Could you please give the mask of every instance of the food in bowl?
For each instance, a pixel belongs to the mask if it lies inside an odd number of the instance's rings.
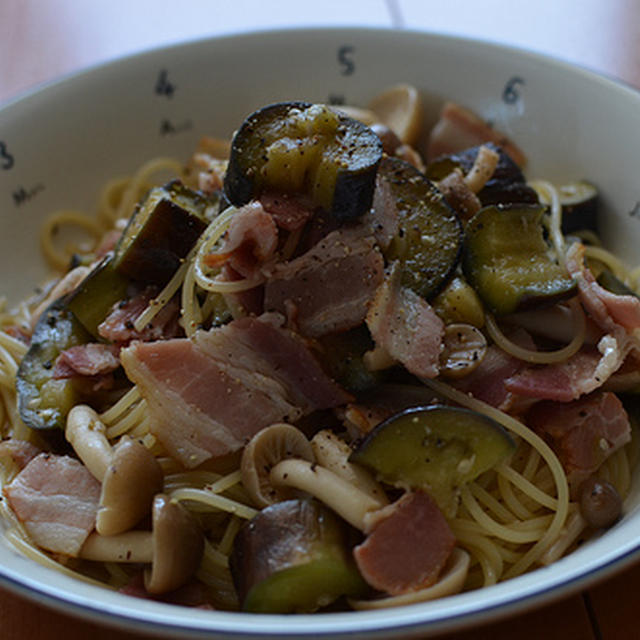
[[[129,181],[109,184],[97,221],[56,213],[42,230],[45,253],[62,272],[41,294],[2,315],[3,515],[14,524],[6,538],[32,557],[130,594],[222,609],[277,613],[389,607],[423,601],[490,585],[559,559],[592,534],[617,522],[635,461],[636,330],[640,322],[635,273],[600,245],[593,222],[598,190],[589,183],[562,185],[524,180],[525,153],[460,105],[447,103],[423,153],[416,149],[420,124],[419,94],[404,84],[382,92],[364,111],[295,101],[270,104],[245,118],[231,142],[205,138],[187,164],[152,161]],[[67,254],[56,245],[54,231],[67,224],[83,226],[98,239],[94,246]],[[152,172],[170,166],[175,178],[155,185]]]

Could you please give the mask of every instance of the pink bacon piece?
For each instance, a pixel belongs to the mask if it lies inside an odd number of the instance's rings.
[[[429,304],[422,298],[410,290],[401,286],[396,271],[386,278],[378,290],[367,314],[366,321],[377,347],[381,347],[395,360],[399,361],[410,373],[427,378],[437,377],[439,370],[439,361],[444,333],[444,324]]]
[[[71,457],[42,453],[30,461],[27,465],[3,491],[14,511],[36,545],[44,549],[76,557],[88,535],[94,528],[101,488],[100,484],[81,463]]]
[[[597,470],[607,457],[629,442],[631,438],[629,418],[621,402],[615,394],[610,392],[596,392],[572,402],[565,403],[555,402],[542,402],[535,405],[528,413],[526,419],[527,424],[547,439],[558,455],[573,488]]]
[[[243,318],[207,332],[197,332],[193,340],[179,339],[149,343],[135,343],[121,352],[121,359],[128,377],[136,383],[147,403],[152,417],[151,430],[173,456],[186,466],[192,468],[212,457],[217,457],[240,449],[252,435],[269,424],[285,421],[292,422],[317,409],[333,408],[348,402],[351,398],[327,376],[300,338],[277,324],[278,317],[265,315],[259,318]]]
[[[408,493],[376,514],[376,519],[365,541],[354,549],[354,558],[365,581],[376,589],[392,595],[399,595],[431,586],[436,582],[455,545],[455,538],[446,520],[431,497],[426,493],[419,491]]]
[[[441,155],[455,153],[488,142],[493,142],[504,150],[518,166],[523,167],[526,163],[526,156],[516,145],[505,136],[489,126],[486,122],[469,110],[453,102],[446,102],[443,107],[438,121],[431,131],[427,149],[427,160],[431,161]]]
[[[334,230],[303,255],[289,262],[276,265],[267,275],[264,304],[267,311],[277,311],[287,315],[291,325],[295,326],[303,336],[319,337],[327,334],[352,328],[362,323],[367,313],[367,307],[383,278],[384,260],[375,243],[373,236],[366,234],[362,228]]]

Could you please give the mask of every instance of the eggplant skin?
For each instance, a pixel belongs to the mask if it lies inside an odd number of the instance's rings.
[[[54,363],[61,352],[73,346],[89,342],[92,338],[67,307],[64,298],[53,303],[43,312],[36,325],[29,349],[23,358],[17,372],[16,381],[19,414],[25,424],[33,429],[41,430],[64,429],[67,413],[79,398],[71,380],[53,380]]]
[[[515,450],[515,443],[506,430],[499,424],[487,416],[468,409],[437,404],[411,407],[393,415],[377,425],[351,454],[350,461],[364,466],[376,474],[378,479],[398,488],[410,488],[429,492],[446,515],[455,507],[457,489],[497,464]]]
[[[468,223],[465,229],[465,244],[463,253],[462,266],[465,277],[491,312],[498,316],[552,305],[575,295],[578,286],[565,269],[550,257],[542,222],[545,209],[543,205],[505,205],[483,207]]]
[[[67,308],[73,313],[76,318],[93,337],[100,340],[98,329],[99,324],[103,321],[114,304],[126,297],[129,280],[115,270],[113,264],[114,258],[113,254],[108,254],[103,260],[97,264],[82,282],[69,294],[65,297]]]
[[[426,176],[435,181],[440,181],[457,168],[466,173],[470,170],[474,163],[481,146],[487,146],[498,154],[499,160],[494,173],[477,195],[482,205],[487,206],[493,204],[537,204],[539,200],[535,190],[527,184],[524,175],[516,163],[505,153],[503,149],[493,143],[485,143],[484,145],[475,146],[454,154],[442,156],[432,161],[427,167],[425,171]]]
[[[462,224],[457,214],[449,205],[435,184],[414,167],[401,159],[385,156],[380,165],[379,178],[388,185],[398,216],[398,230],[384,254],[387,261],[399,260],[402,284],[429,301],[443,290],[452,278],[461,258],[464,237]]]
[[[300,196],[309,200],[312,206],[342,221],[355,219],[370,209],[373,198],[377,168],[382,157],[382,142],[369,127],[326,106],[303,102],[284,102],[265,106],[247,117],[233,138],[228,166],[224,182],[224,192],[231,203],[239,207],[267,192],[282,193]]]
[[[312,612],[330,604],[341,596],[361,596],[369,589],[357,570],[348,541],[348,527],[333,512],[316,500],[298,499],[277,503],[265,508],[242,528],[236,536],[230,560],[230,570],[243,610],[264,613],[297,613]]]
[[[115,250],[114,268],[121,275],[132,280],[162,286],[168,282],[207,226],[205,212],[210,202],[201,194],[186,187],[177,179],[161,187],[155,187],[150,191],[131,217]]]

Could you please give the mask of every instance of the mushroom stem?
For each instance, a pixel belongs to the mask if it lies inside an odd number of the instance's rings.
[[[97,533],[93,533],[89,536],[80,550],[79,557],[88,560],[104,562],[139,563],[151,563],[153,559],[152,533],[147,531],[130,531],[119,535],[109,536],[103,536]]]
[[[381,486],[365,468],[350,462],[349,457],[352,451],[347,443],[329,430],[320,430],[311,441],[311,446],[317,462],[325,468],[333,472],[368,495],[377,502],[380,507],[388,505],[388,500]]]
[[[112,456],[112,448],[106,436],[106,428],[95,411],[87,405],[77,405],[72,408],[68,415],[65,434],[66,438],[87,468],[98,481],[102,482],[107,472]]]
[[[493,174],[499,161],[499,157],[498,153],[486,145],[482,145],[479,149],[473,165],[465,177],[464,181],[472,192],[477,193],[482,189]]]
[[[113,449],[106,436],[106,428],[98,415],[90,406],[78,405],[71,409],[67,418],[66,437],[91,474],[102,483],[100,506],[96,520],[96,528],[99,534],[112,536],[126,531],[138,523],[150,510],[153,496],[163,489],[163,472],[157,460],[142,444],[124,435]]]
[[[144,586],[149,593],[158,594],[172,591],[184,585],[196,572],[200,564],[204,549],[204,536],[198,521],[180,504],[172,501],[164,494],[158,494],[154,497],[152,512],[152,531],[129,531],[118,535],[106,536],[94,533],[89,536],[80,550],[79,557],[84,559],[103,562],[144,563],[150,566],[145,569]]]
[[[325,468],[310,462],[298,459],[287,459],[277,464],[271,471],[270,476],[271,482],[275,485],[292,487],[306,492],[314,496],[331,508],[354,527],[363,531],[365,527],[365,516],[368,512],[380,509],[380,503],[364,492]]]

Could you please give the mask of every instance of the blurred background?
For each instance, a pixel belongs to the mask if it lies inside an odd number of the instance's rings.
[[[0,0],[0,105],[68,74],[146,49],[189,40],[253,30],[306,26],[362,26],[422,30],[481,39],[521,47],[599,72],[640,88],[640,0],[324,0],[304,3],[299,0],[45,0]],[[505,639],[611,640],[640,638],[637,628],[635,595],[640,588],[640,567],[636,566],[592,589],[517,618],[448,637],[452,640]],[[0,587],[0,639],[5,640],[109,639],[134,640],[142,636],[107,629],[51,611]],[[210,64],[227,64],[224,60],[214,60]]]
[[[636,0],[397,0],[323,0],[319,2],[301,2],[297,0],[188,0],[179,3],[169,0],[0,0],[0,102],[4,102],[44,82],[83,68],[152,47],[198,38],[249,30],[301,26],[354,25],[425,30],[489,40],[525,48],[581,65],[640,87],[640,2]]]

